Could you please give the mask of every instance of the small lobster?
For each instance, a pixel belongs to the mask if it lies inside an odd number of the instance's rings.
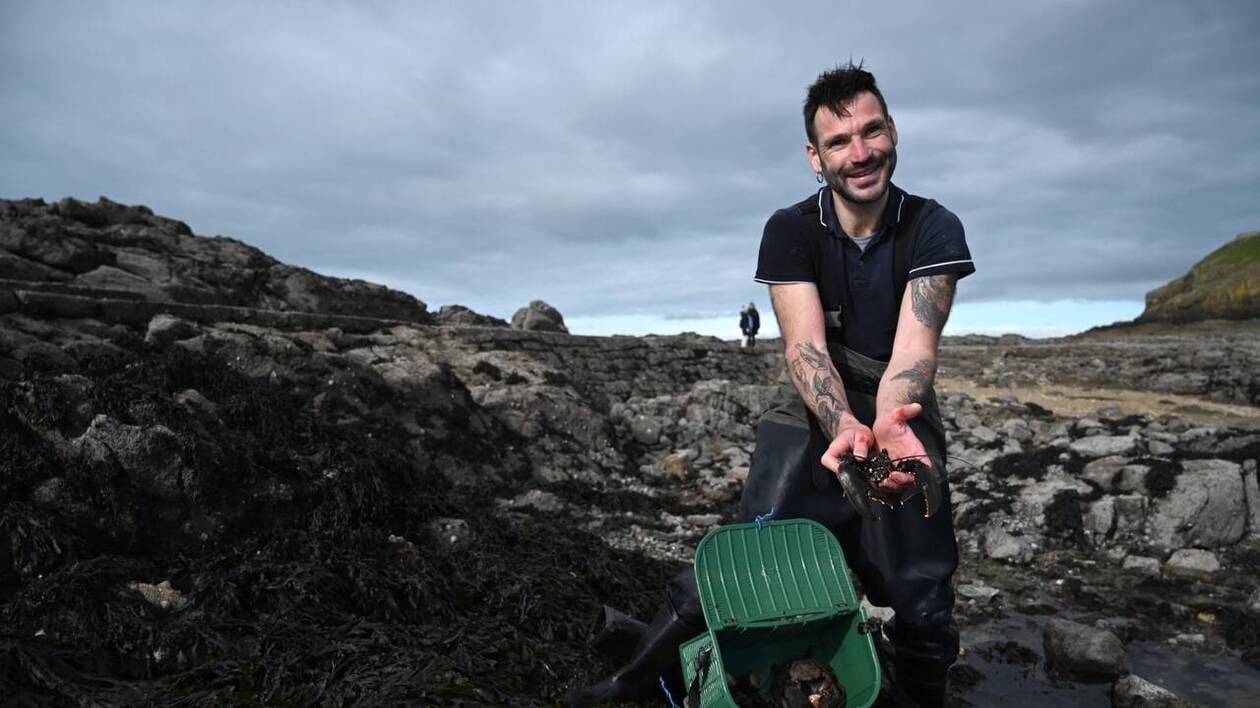
[[[941,489],[940,476],[927,464],[919,456],[891,459],[886,449],[881,451],[865,460],[857,460],[851,452],[842,456],[837,477],[845,496],[858,513],[865,519],[874,520],[876,516],[872,502],[878,502],[891,508],[900,506],[920,491],[924,500],[924,517],[930,517],[936,513],[941,501]],[[884,489],[879,485],[894,471],[907,473],[915,477],[912,488],[903,492],[891,492]]]

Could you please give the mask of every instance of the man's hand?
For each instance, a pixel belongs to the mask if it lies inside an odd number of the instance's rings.
[[[834,474],[839,472],[841,457],[850,452],[859,460],[865,460],[876,439],[872,430],[851,415],[846,415],[840,422],[836,435],[821,458],[821,463]]]
[[[925,449],[907,422],[922,413],[922,405],[918,403],[911,403],[891,409],[887,414],[877,418],[872,429],[876,441],[880,448],[887,451],[891,459],[913,458],[922,461],[926,466],[931,466],[930,460],[925,457]],[[905,472],[894,471],[879,486],[888,492],[900,492],[909,487],[915,480],[914,476]]]

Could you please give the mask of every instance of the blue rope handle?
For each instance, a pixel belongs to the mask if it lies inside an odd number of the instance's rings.
[[[658,677],[661,688],[665,694],[671,708],[680,708],[673,698],[672,695],[668,689],[663,675]]]
[[[758,531],[762,530],[762,525],[763,521],[767,521],[773,517],[777,511],[777,507],[773,507],[768,513],[760,515],[756,515],[754,519],[755,524]]]

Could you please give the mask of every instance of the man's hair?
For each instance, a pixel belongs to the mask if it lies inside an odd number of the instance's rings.
[[[838,66],[820,74],[814,83],[809,87],[803,110],[805,127],[810,143],[817,145],[817,137],[815,133],[814,118],[820,107],[827,107],[841,117],[848,114],[842,105],[863,92],[871,92],[876,98],[886,119],[888,115],[887,106],[872,74],[864,69],[861,63],[854,65],[851,61],[845,66]]]

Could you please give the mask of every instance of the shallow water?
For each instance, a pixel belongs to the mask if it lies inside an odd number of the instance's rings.
[[[974,686],[961,691],[957,695],[978,706],[1019,704],[1025,708],[1074,706],[1107,708],[1110,704],[1110,683],[1088,684],[1066,681],[1053,681],[1045,675],[1042,633],[1046,618],[1017,614],[999,620],[962,629],[962,638],[965,655],[961,662],[978,670],[984,677]],[[1260,672],[1233,656],[1197,654],[1186,648],[1153,642],[1138,641],[1125,644],[1132,673],[1176,692],[1184,698],[1199,704],[1215,706],[1260,706]],[[999,656],[983,657],[985,650],[1003,642],[1015,642],[1031,650],[1037,660],[1027,663],[1012,663]]]

